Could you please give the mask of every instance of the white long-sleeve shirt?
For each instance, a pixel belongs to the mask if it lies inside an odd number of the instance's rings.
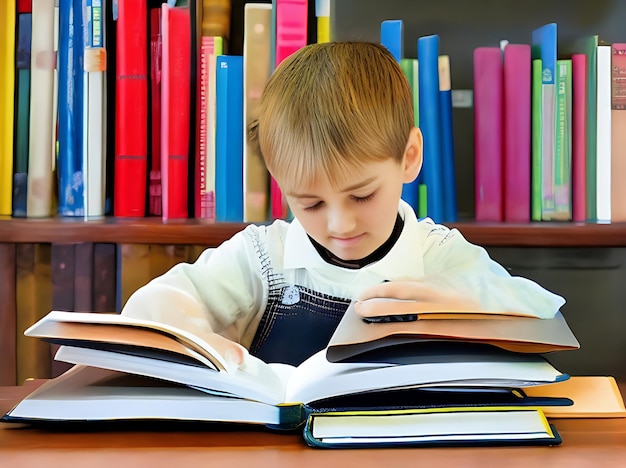
[[[483,248],[469,243],[458,230],[435,224],[429,219],[418,221],[411,207],[401,200],[398,212],[405,222],[400,236],[393,247],[382,259],[357,270],[331,265],[321,258],[299,222],[278,220],[267,226],[250,225],[216,248],[208,248],[194,264],[181,263],[135,292],[124,306],[122,314],[168,323],[194,333],[216,332],[247,347],[251,345],[260,322],[271,300],[297,302],[299,287],[348,301],[355,297],[365,288],[387,280],[432,277],[479,303],[484,310],[504,310],[524,312],[543,318],[552,318],[565,302],[563,298],[522,277],[513,277],[500,265],[492,260]]]

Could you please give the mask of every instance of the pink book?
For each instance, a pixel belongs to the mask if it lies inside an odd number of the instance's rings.
[[[586,104],[587,100],[587,58],[585,54],[580,53],[571,55],[572,63],[572,88],[573,94],[572,99],[573,103],[572,114],[572,221],[583,222],[586,220],[586,144],[587,120],[586,116],[587,112]]]
[[[475,183],[475,220],[480,221],[503,221],[503,64],[501,50],[497,47],[480,47],[475,49],[473,58],[474,68],[474,143]]]
[[[297,50],[307,45],[307,33],[308,11],[307,0],[275,0],[276,16],[275,62],[277,66],[287,57]],[[288,213],[287,205],[283,197],[280,188],[272,176],[270,186],[271,213],[273,219],[286,218]]]
[[[508,44],[504,50],[503,68],[504,74],[504,103],[503,107],[504,117],[503,183],[504,221],[526,223],[530,222],[530,198],[531,180],[530,176],[531,160],[531,49],[529,44]]]

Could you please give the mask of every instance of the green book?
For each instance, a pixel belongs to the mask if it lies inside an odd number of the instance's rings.
[[[542,80],[542,66],[541,59],[534,59],[532,62],[532,73],[531,84],[532,88],[531,99],[531,113],[532,117],[531,128],[531,221],[541,221],[542,217],[542,139],[541,108],[542,96],[541,92]]]

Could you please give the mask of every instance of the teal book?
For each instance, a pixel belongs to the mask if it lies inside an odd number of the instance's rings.
[[[557,63],[556,93],[555,150],[553,181],[553,189],[555,206],[554,211],[550,216],[550,220],[569,221],[572,217],[572,63],[571,59],[559,59]]]

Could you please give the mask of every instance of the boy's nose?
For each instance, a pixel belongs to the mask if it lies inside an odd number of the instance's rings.
[[[353,233],[355,228],[355,216],[348,210],[336,209],[334,210],[329,210],[328,215],[328,232],[335,235],[345,235]]]

